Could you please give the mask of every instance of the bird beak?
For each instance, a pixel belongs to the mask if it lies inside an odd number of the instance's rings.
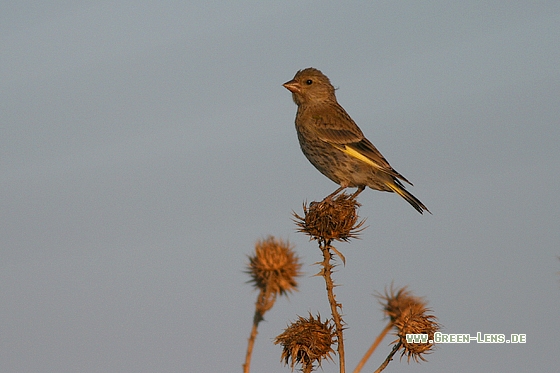
[[[294,79],[283,84],[284,87],[293,93],[297,93],[301,92],[301,88],[300,84],[296,81]]]

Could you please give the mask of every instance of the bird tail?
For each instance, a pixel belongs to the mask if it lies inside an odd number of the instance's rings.
[[[427,211],[431,214],[427,207],[418,199],[404,188],[404,186],[397,181],[397,183],[392,183],[390,182],[386,184],[392,191],[398,194],[406,200],[410,204],[420,213],[423,214],[423,211]]]

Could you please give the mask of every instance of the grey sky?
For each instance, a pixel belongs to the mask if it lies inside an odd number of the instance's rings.
[[[337,187],[314,169],[300,152],[293,124],[296,108],[283,84],[299,69],[311,66],[321,69],[336,86],[339,101],[392,165],[416,185],[411,190],[434,214],[421,216],[397,195],[367,190],[360,195],[360,214],[370,225],[359,240],[337,246],[348,262],[335,274],[348,328],[346,332],[347,362],[351,370],[385,324],[374,294],[394,282],[426,298],[447,333],[527,333],[526,345],[442,344],[422,365],[393,361],[386,371],[554,371],[560,364],[558,344],[560,297],[560,146],[560,1],[438,1],[341,3],[320,1],[231,2],[69,1],[0,3],[0,372],[240,372],[250,329],[255,295],[243,270],[256,240],[270,234],[290,240],[305,263],[300,292],[279,300],[260,328],[252,364],[253,372],[289,372],[280,362],[281,348],[270,341],[292,320],[309,312],[330,315],[322,281],[313,275],[321,252],[294,228],[291,211],[301,212],[302,201],[319,200]],[[388,337],[364,371],[373,371],[389,352]],[[336,364],[323,364],[325,372],[337,371]]]

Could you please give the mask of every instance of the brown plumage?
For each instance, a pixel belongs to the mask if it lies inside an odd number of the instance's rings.
[[[323,174],[341,186],[329,196],[334,196],[347,187],[357,187],[356,196],[364,190],[366,186],[379,191],[395,192],[401,196],[415,208],[418,212],[429,211],[424,204],[406,190],[402,182],[412,185],[406,178],[393,169],[384,157],[369,140],[365,137],[360,129],[343,108],[336,100],[335,90],[327,76],[315,68],[308,68],[297,72],[294,78],[282,85],[292,92],[293,99],[298,107],[295,122],[299,143],[304,154],[313,165]]]

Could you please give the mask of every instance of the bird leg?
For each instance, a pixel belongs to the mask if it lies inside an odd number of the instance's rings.
[[[340,186],[340,187],[336,189],[333,193],[329,194],[326,198],[325,196],[325,200],[330,200],[339,193],[347,187],[345,186]]]
[[[352,195],[352,199],[355,199],[365,188],[365,186],[359,186],[355,193]]]

